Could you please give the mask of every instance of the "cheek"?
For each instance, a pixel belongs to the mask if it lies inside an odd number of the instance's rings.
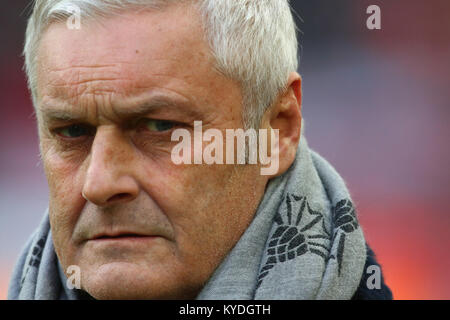
[[[70,208],[78,205],[76,199],[81,197],[82,184],[78,176],[79,169],[78,165],[65,160],[57,155],[48,155],[43,159],[44,163],[44,168],[48,183],[50,195],[50,204],[60,208]]]
[[[204,238],[211,238],[215,242],[219,242],[225,238],[224,233],[229,234],[230,232],[225,230],[227,225],[234,222],[230,221],[229,206],[229,195],[236,190],[230,184],[234,170],[231,166],[219,165],[212,166],[204,165],[175,165],[171,164],[164,168],[155,169],[149,166],[146,170],[147,180],[144,187],[147,193],[152,197],[167,216],[174,229],[177,245],[181,250],[187,252],[204,250],[208,244]]]
[[[226,181],[226,173],[224,166],[188,165],[176,165],[171,162],[157,165],[153,162],[146,162],[144,174],[145,178],[141,180],[143,188],[158,205],[171,222],[177,236],[183,236],[183,240],[177,241],[179,245],[185,241],[192,241],[198,234],[198,229],[206,224],[211,228],[213,228],[208,220],[213,214],[211,211],[215,211],[212,205],[221,200],[218,196]]]
[[[46,152],[43,157],[44,168],[48,183],[49,189],[49,211],[50,221],[55,247],[59,256],[69,250],[70,242],[74,228],[85,202],[81,195],[81,185],[77,176],[79,170],[77,165],[50,152]]]
[[[231,171],[223,166],[191,165],[175,165],[171,163],[165,167],[150,165],[147,166],[145,172],[147,179],[143,181],[144,187],[152,198],[157,201],[160,206],[167,214],[171,214],[173,218],[177,218],[175,214],[185,216],[194,214],[189,212],[193,210],[198,210],[202,207],[207,206],[211,202],[220,200],[216,198],[217,194],[222,193]],[[197,211],[197,214],[193,218],[202,213]]]

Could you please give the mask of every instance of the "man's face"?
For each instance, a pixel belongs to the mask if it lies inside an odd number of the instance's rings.
[[[216,268],[240,237],[252,219],[263,194],[267,180],[256,165],[175,165],[171,160],[171,151],[176,142],[171,142],[171,132],[178,127],[187,128],[192,134],[194,120],[203,120],[203,128],[232,129],[242,127],[242,97],[239,85],[214,71],[212,57],[204,40],[199,14],[190,6],[173,6],[160,11],[131,13],[97,22],[88,22],[79,30],[69,30],[64,23],[52,24],[43,36],[38,57],[38,117],[41,152],[50,192],[50,219],[55,250],[65,271],[70,264],[81,267],[81,287],[96,298],[194,298]]]

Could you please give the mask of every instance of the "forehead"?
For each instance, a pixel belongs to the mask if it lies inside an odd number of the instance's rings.
[[[68,98],[84,93],[109,92],[128,95],[153,87],[172,87],[183,88],[208,86],[213,68],[213,60],[208,46],[204,40],[200,16],[193,6],[176,5],[164,9],[137,13],[130,12],[97,21],[82,21],[82,26],[80,30],[67,28],[65,23],[53,23],[43,35],[38,54],[38,94]]]

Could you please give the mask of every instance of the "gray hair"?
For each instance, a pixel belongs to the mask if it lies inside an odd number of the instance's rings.
[[[264,113],[276,100],[279,94],[286,89],[289,73],[297,70],[298,65],[296,28],[288,0],[35,0],[34,7],[27,26],[24,50],[26,72],[35,107],[36,105],[36,77],[37,51],[42,34],[51,23],[65,20],[73,14],[68,8],[79,8],[81,17],[91,18],[106,17],[112,14],[126,11],[144,9],[157,9],[173,3],[191,1],[197,5],[203,20],[205,35],[216,62],[216,69],[227,77],[239,83],[242,89],[244,110],[243,117],[245,127],[258,127]]]

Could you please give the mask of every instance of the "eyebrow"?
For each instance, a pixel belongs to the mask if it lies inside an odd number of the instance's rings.
[[[190,103],[179,99],[175,99],[158,96],[135,106],[126,108],[123,107],[114,109],[114,114],[124,121],[143,117],[162,110],[171,110],[176,111],[190,119],[195,120],[202,120],[202,116],[200,112],[196,111]],[[50,106],[46,106],[41,109],[42,115],[46,122],[57,121],[63,122],[76,121],[85,121],[87,120],[85,115],[63,109],[54,108]]]
[[[182,101],[178,99],[172,99],[157,97],[150,100],[140,104],[134,107],[128,108],[120,108],[114,112],[121,118],[127,119],[141,117],[162,110],[169,110],[178,111],[189,116],[195,117],[199,117],[200,113],[194,109],[192,105],[186,101]]]
[[[68,111],[60,109],[46,108],[44,110],[40,110],[41,113],[43,118],[48,122],[49,121],[68,121],[81,120],[85,118],[85,117],[75,115],[72,113]]]

